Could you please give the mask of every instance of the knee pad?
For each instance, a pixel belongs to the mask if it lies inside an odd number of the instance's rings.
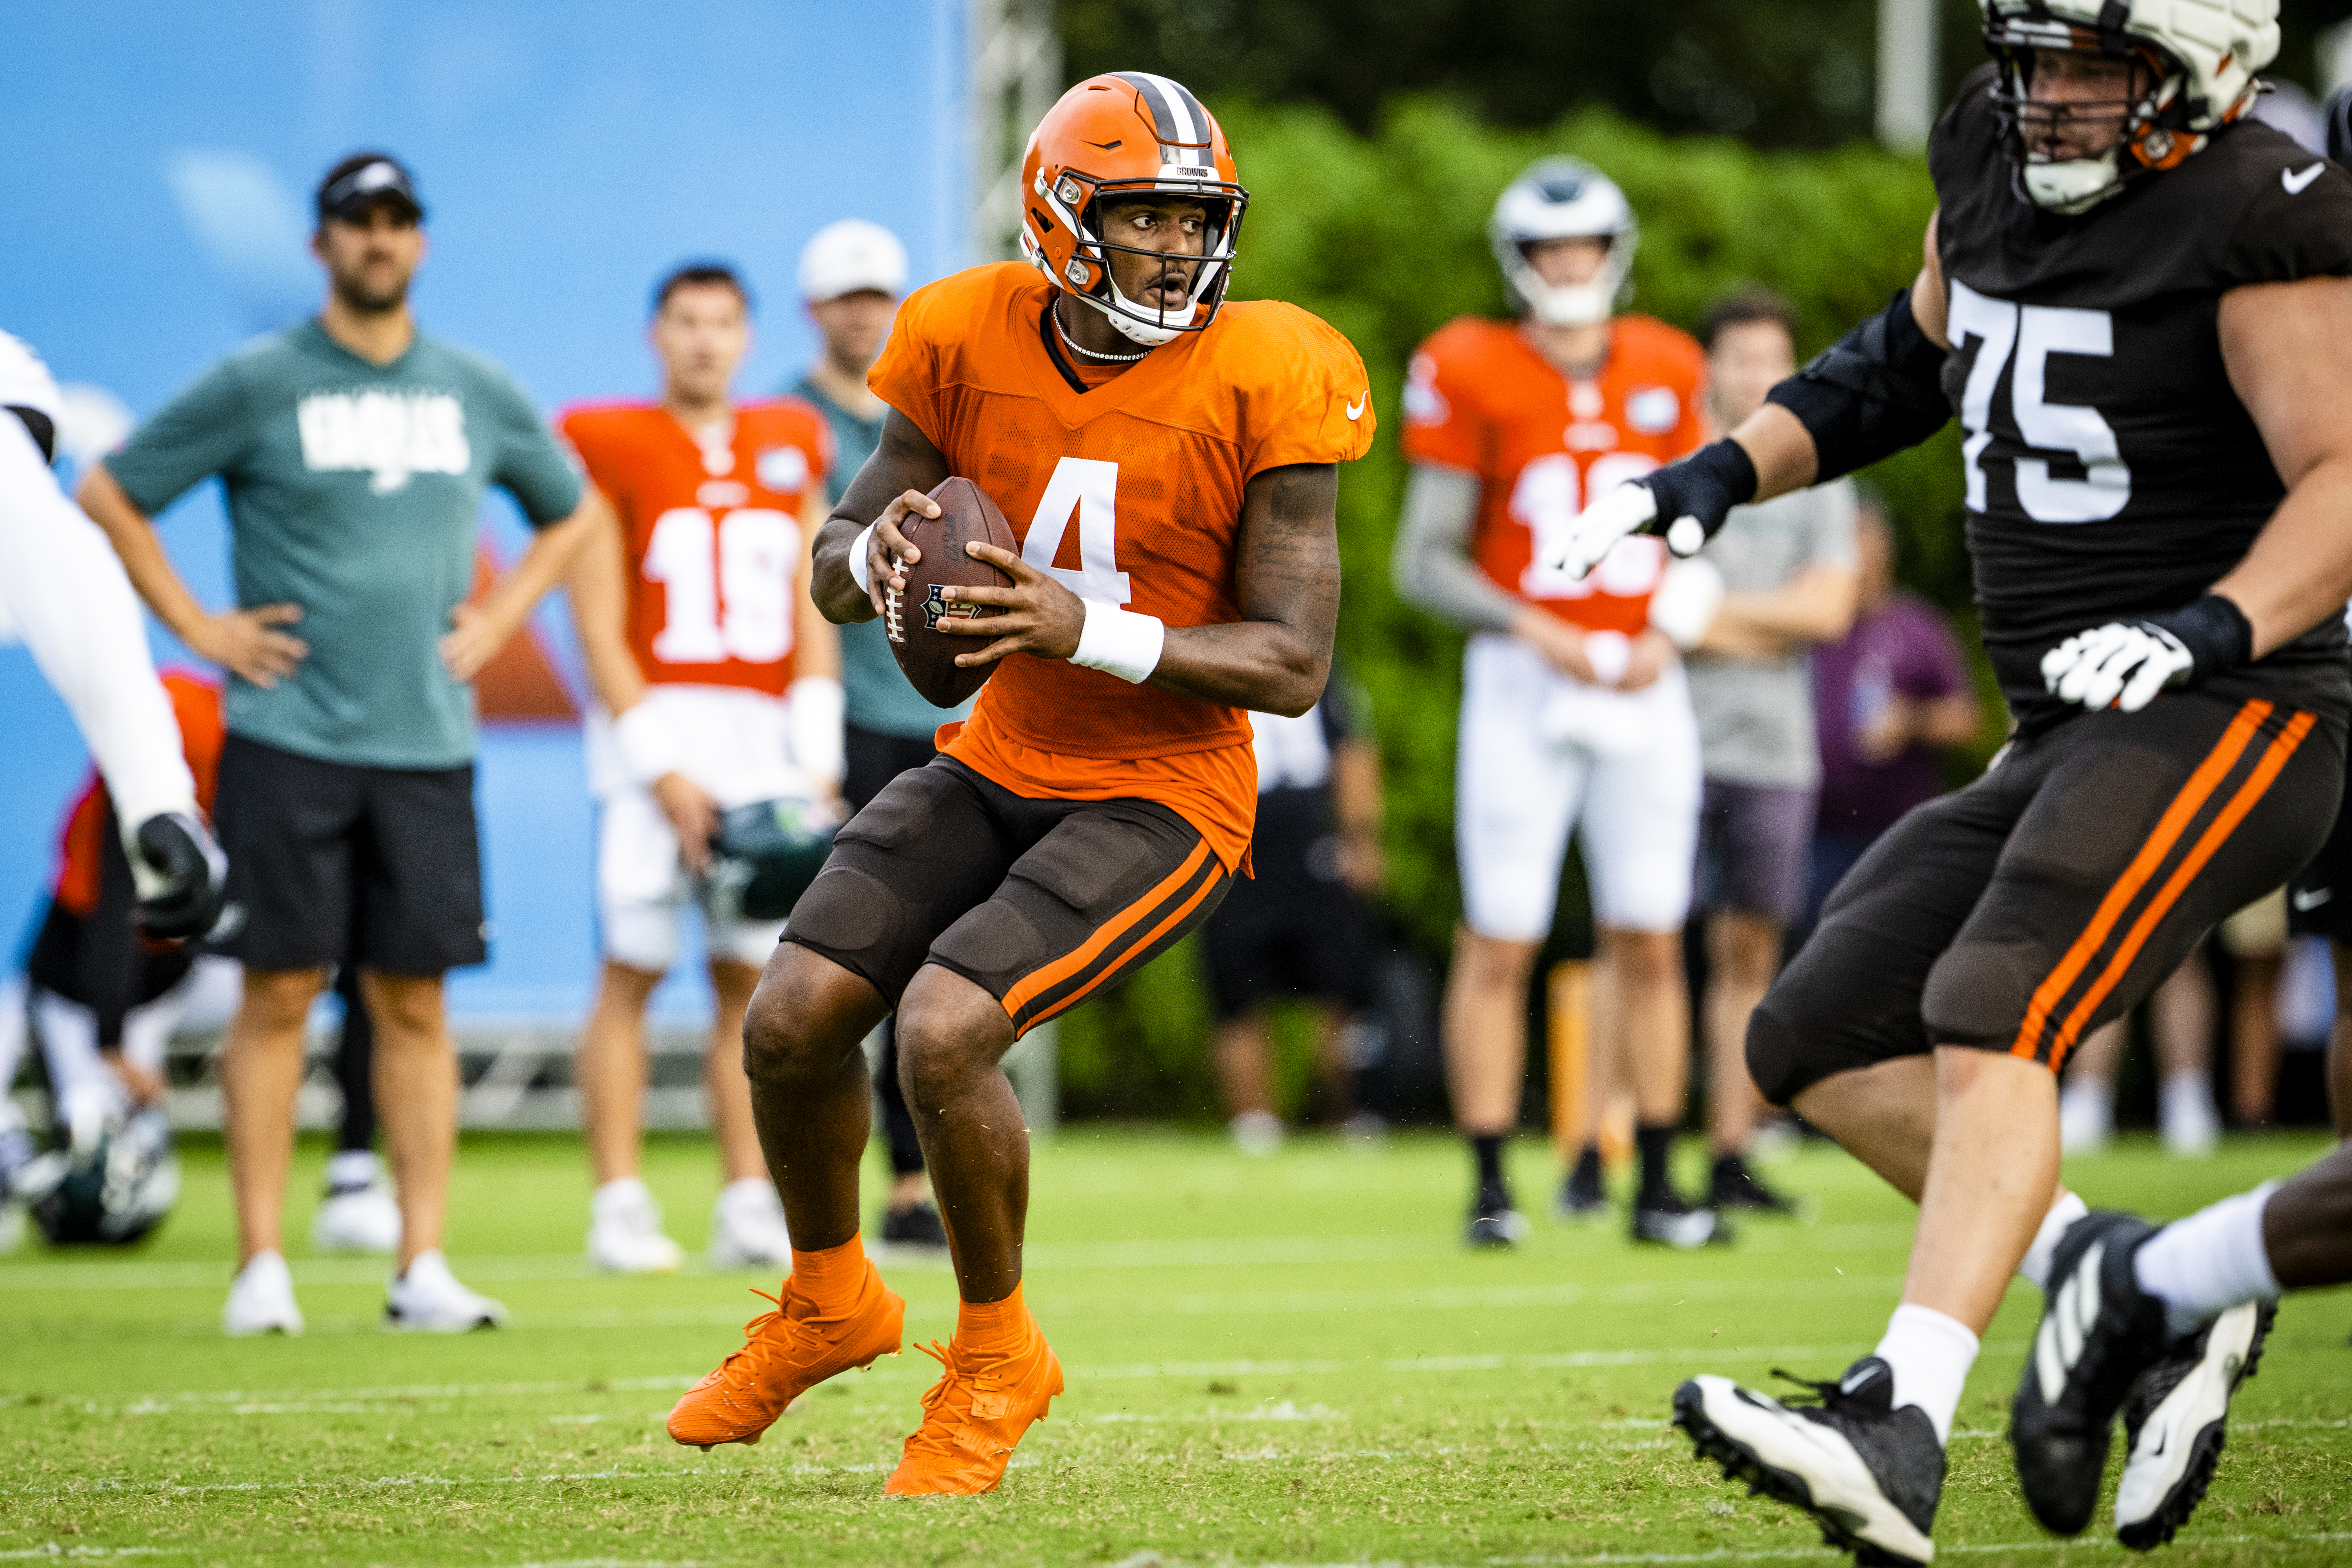
[[[1807,1033],[1769,1009],[1769,999],[1751,1012],[1746,1038],[1745,1059],[1749,1075],[1767,1103],[1785,1108],[1795,1095],[1837,1069],[1806,1051]]]

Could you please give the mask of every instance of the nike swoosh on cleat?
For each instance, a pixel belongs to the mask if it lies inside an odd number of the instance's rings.
[[[2298,194],[2314,182],[2325,167],[2324,162],[2313,165],[2298,173],[2284,169],[2281,172],[2281,184],[2288,194]]]

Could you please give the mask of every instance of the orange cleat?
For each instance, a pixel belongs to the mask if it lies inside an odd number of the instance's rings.
[[[667,1430],[677,1442],[704,1448],[729,1442],[754,1444],[800,1394],[853,1366],[863,1369],[882,1354],[900,1353],[905,1303],[883,1284],[870,1260],[856,1304],[845,1314],[824,1318],[788,1276],[778,1297],[754,1291],[778,1307],[746,1324],[747,1343],[682,1396],[668,1417]]]
[[[1065,1391],[1061,1364],[1031,1318],[1027,1347],[1010,1356],[982,1358],[959,1343],[919,1347],[943,1364],[944,1376],[924,1395],[925,1417],[919,1429],[906,1441],[902,1459],[885,1486],[887,1496],[980,1495],[998,1487],[1013,1449],[1030,1425],[1046,1416],[1051,1399]]]

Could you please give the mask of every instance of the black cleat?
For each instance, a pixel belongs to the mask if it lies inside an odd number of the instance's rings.
[[[2205,1495],[2224,1444],[2228,1406],[2236,1388],[2254,1374],[2277,1310],[2273,1302],[2259,1302],[2232,1307],[2201,1330],[2175,1342],[2171,1354],[2148,1369],[2135,1387],[2125,1413],[2127,1453],[2116,1502],[2116,1534],[2123,1545],[2143,1552],[2169,1542]]]
[[[2011,1436],[2021,1488],[2037,1520],[2055,1533],[2072,1535],[2084,1529],[2095,1509],[2114,1422],[2135,1383],[2172,1347],[2162,1301],[2140,1290],[2134,1276],[2133,1257],[2155,1228],[2127,1213],[2095,1211],[2070,1226],[2054,1249],[2043,1314],[2013,1403]]]
[[[1692,1206],[1670,1190],[1640,1194],[1633,1202],[1630,1234],[1634,1241],[1660,1243],[1685,1249],[1730,1243],[1733,1231],[1712,1209]]]
[[[1603,1184],[1601,1165],[1597,1152],[1587,1150],[1563,1182],[1554,1207],[1559,1218],[1570,1219],[1591,1219],[1604,1217],[1610,1206]]]
[[[886,1243],[897,1247],[944,1249],[948,1245],[948,1238],[940,1211],[934,1202],[924,1199],[904,1209],[893,1208],[886,1210],[881,1229],[881,1239]]]
[[[1873,1355],[1855,1362],[1839,1383],[1805,1383],[1821,1394],[1821,1404],[1788,1406],[1718,1376],[1705,1375],[1684,1382],[1674,1396],[1674,1421],[1693,1438],[1696,1457],[1717,1461],[1727,1478],[1747,1481],[1751,1496],[1762,1493],[1811,1514],[1830,1546],[1850,1552],[1864,1568],[1919,1568],[1935,1557],[1930,1533],[1946,1471],[1946,1457],[1927,1414],[1916,1406],[1892,1407],[1893,1370]]]
[[[137,895],[133,916],[141,934],[158,941],[176,941],[209,935],[223,918],[226,860],[205,823],[187,814],[173,810],[148,818],[138,825],[129,848]]]
[[[1748,1167],[1742,1155],[1728,1153],[1716,1159],[1711,1176],[1708,1207],[1718,1210],[1734,1208],[1792,1218],[1800,1212],[1796,1202],[1765,1186]]]
[[[1465,1243],[1474,1247],[1506,1249],[1517,1245],[1532,1229],[1527,1218],[1514,1207],[1507,1188],[1496,1183],[1482,1186],[1470,1214],[1465,1228]]]

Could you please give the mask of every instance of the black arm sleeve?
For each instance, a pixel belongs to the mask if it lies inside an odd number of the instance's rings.
[[[1817,484],[1837,478],[1930,437],[1950,419],[1953,410],[1940,382],[1947,353],[1922,332],[1912,314],[1908,288],[1895,292],[1885,310],[1864,321],[1768,395],[1768,400],[1790,411],[1811,434],[1817,452]]]

